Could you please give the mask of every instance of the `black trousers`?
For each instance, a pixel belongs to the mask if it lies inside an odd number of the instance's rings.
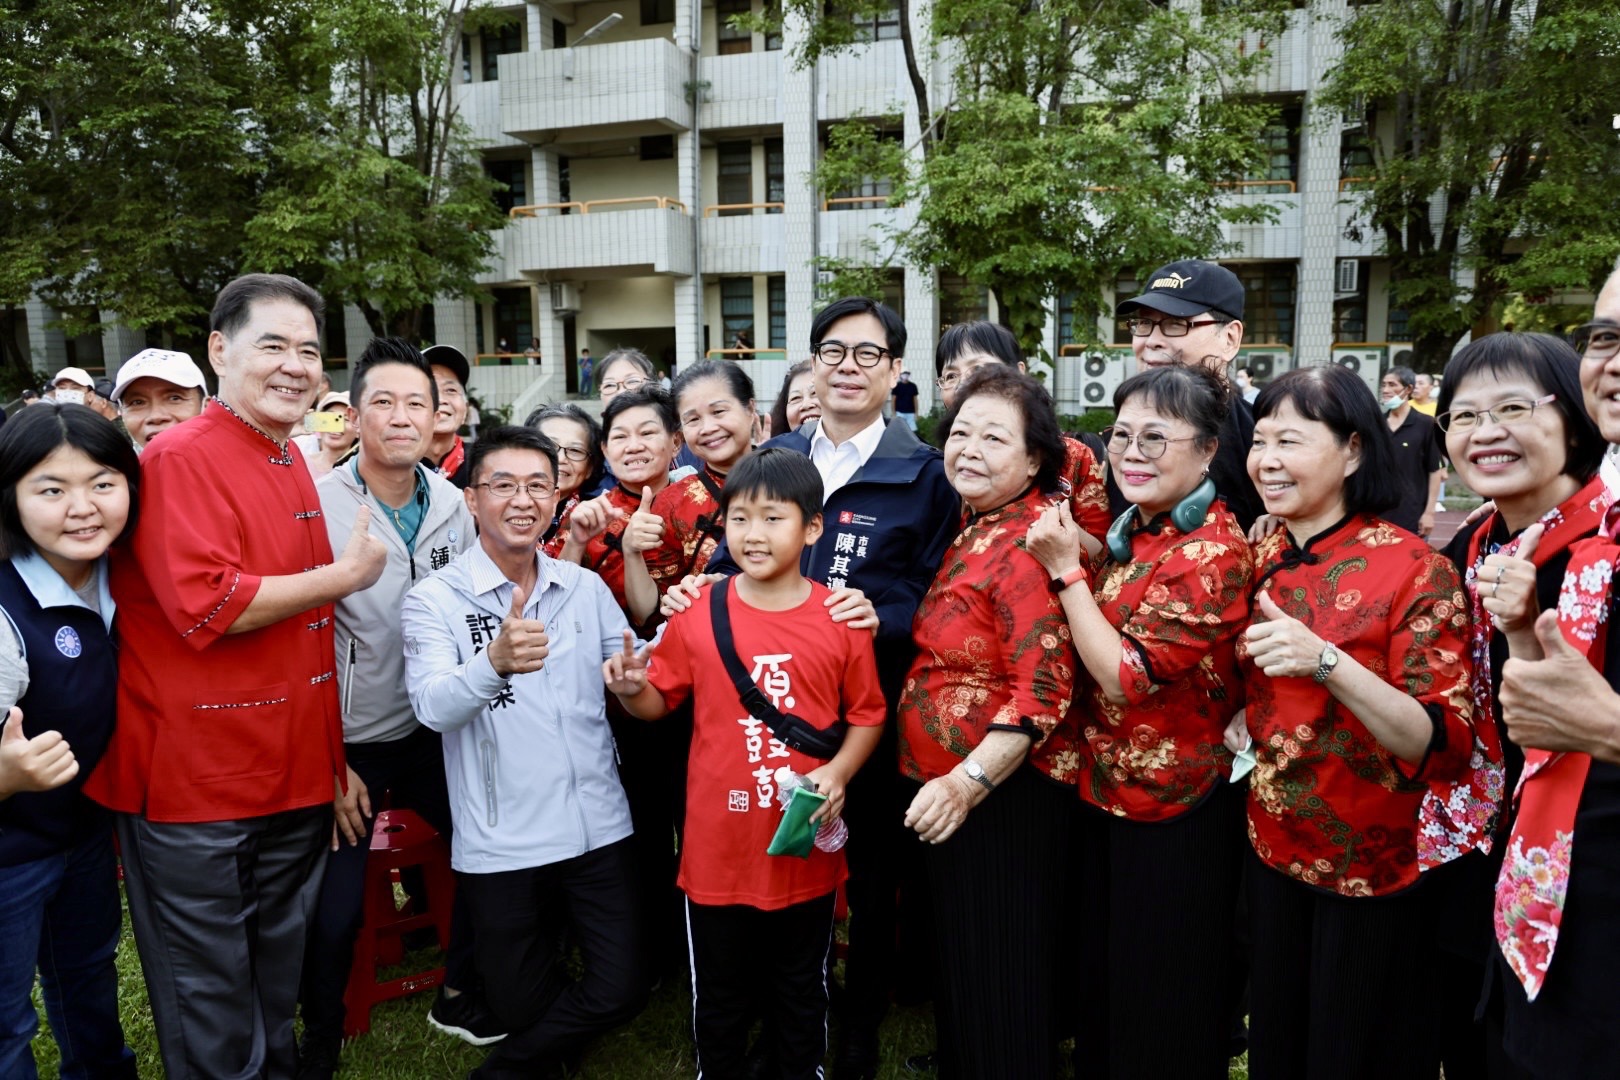
[[[293,1023],[308,921],[313,911],[332,829],[332,804],[248,819],[203,823],[154,823],[139,815],[117,815],[128,903],[165,1071],[170,1077],[207,1077],[213,1080],[293,1078],[297,1065]]]
[[[340,836],[338,849],[329,856],[313,918],[310,924],[299,1000],[306,1038],[340,1038],[345,1016],[343,997],[352,966],[353,945],[363,920],[365,871],[375,816],[366,820],[366,835],[354,846]],[[424,727],[403,738],[385,743],[345,743],[346,761],[367,787],[374,811],[382,810],[386,793],[393,807],[413,810],[450,842],[452,830],[440,734]],[[456,990],[475,990],[471,921],[464,902],[458,898],[452,909],[451,938],[446,963],[445,985]]]
[[[1137,823],[1082,805],[1076,850],[1082,870],[1078,925],[1090,944],[1081,960],[1081,1006],[1076,1058],[1091,1063],[1091,1074],[1126,1080],[1223,1080],[1228,1075],[1232,1016],[1230,994],[1238,954],[1234,930],[1246,843],[1243,793],[1223,782],[1200,804],[1169,822]],[[1174,1037],[1164,1037],[1167,1020],[1174,1026]]]
[[[1436,917],[1431,894],[1422,881],[1401,893],[1385,897],[1346,898],[1293,881],[1250,854],[1246,859],[1253,945],[1249,1074],[1255,1080],[1435,1080],[1439,1070],[1438,1007],[1433,979]]]
[[[935,1005],[940,1080],[989,1080],[1000,1077],[1036,1080],[1053,1077],[1058,1037],[1056,989],[1062,952],[1056,945],[1061,935],[1076,932],[1063,864],[1071,855],[1079,802],[1074,788],[1054,782],[1026,763],[973,810],[960,828],[942,844],[923,845],[933,904],[938,976]]]
[[[492,1080],[520,1080],[551,1067],[590,1037],[635,1017],[645,1003],[646,983],[630,837],[578,857],[535,868],[484,874],[457,873],[460,895],[466,900],[474,927],[476,959],[488,1005],[510,1034],[495,1047],[475,1075]],[[569,976],[559,942],[565,928],[583,956],[584,974],[577,982]]]
[[[676,885],[678,865],[677,830],[684,827],[685,783],[693,719],[689,708],[678,709],[653,724],[629,716],[610,701],[608,713],[618,756],[618,766],[635,830],[631,842],[641,925],[640,936],[648,948],[646,972],[650,982],[679,971],[685,962],[683,897]]]
[[[835,893],[829,894],[782,909],[767,911],[747,906],[710,906],[687,901],[686,911],[693,989],[693,1023],[700,1075],[707,1080],[736,1080],[745,1076],[748,1031],[753,1017],[763,1014],[777,1076],[787,1080],[817,1080],[826,1051],[829,955],[831,951]]]

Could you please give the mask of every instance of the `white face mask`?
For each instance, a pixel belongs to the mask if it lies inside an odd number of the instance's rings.
[[[86,397],[85,392],[78,390],[58,389],[55,393],[55,401],[64,404],[69,403],[84,405]]]
[[[1380,403],[1384,412],[1387,413],[1394,411],[1403,404],[1405,399],[1399,396],[1382,398]]]

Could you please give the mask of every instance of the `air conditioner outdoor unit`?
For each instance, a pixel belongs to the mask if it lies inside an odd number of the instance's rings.
[[[1079,358],[1081,381],[1081,401],[1084,408],[1112,409],[1114,392],[1127,376],[1127,363],[1133,355],[1127,350],[1113,353],[1103,352],[1088,353]]]
[[[577,312],[580,308],[580,295],[578,286],[572,283],[559,282],[550,284],[551,307],[555,313],[570,313]]]
[[[1234,361],[1233,367],[1246,367],[1250,370],[1251,379],[1258,382],[1267,382],[1289,371],[1289,353],[1279,353],[1259,352],[1242,354]]]
[[[1379,391],[1379,384],[1382,374],[1384,356],[1383,349],[1334,349],[1332,353],[1332,363],[1345,368],[1358,376],[1376,396]]]
[[[1359,272],[1360,262],[1356,259],[1345,258],[1337,260],[1336,271],[1336,292],[1343,294],[1355,294],[1359,292]]]

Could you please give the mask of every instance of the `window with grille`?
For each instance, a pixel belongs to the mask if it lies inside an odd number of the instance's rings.
[[[736,205],[752,203],[752,145],[748,140],[718,143],[717,150],[717,188],[718,202],[723,205]],[[746,209],[721,210],[720,215],[748,214],[752,211]]]
[[[641,0],[640,6],[642,26],[663,23],[671,23],[675,21],[675,0]]]
[[[751,53],[752,43],[751,31],[731,26],[731,17],[735,15],[747,15],[750,10],[750,0],[715,0],[715,6],[717,29],[717,52],[722,55]]]
[[[766,139],[763,144],[766,176],[766,201],[780,203],[785,202],[785,160],[783,139]],[[766,212],[772,213],[781,213],[779,209],[772,208]]]
[[[505,186],[506,190],[498,190],[492,193],[495,204],[503,213],[508,213],[515,206],[528,204],[525,163],[520,160],[498,160],[485,162],[485,171],[491,179]]]
[[[752,277],[726,277],[720,279],[721,311],[725,348],[746,348],[755,345],[754,322],[754,283]]]
[[[882,40],[897,40],[901,37],[900,28],[900,14],[898,6],[889,9],[875,15],[863,15],[853,16],[839,9],[834,0],[829,0],[825,8],[828,17],[853,21],[856,41],[867,42]]]
[[[1244,179],[1260,181],[1298,181],[1300,134],[1303,112],[1303,104],[1296,100],[1283,105],[1276,121],[1266,127],[1260,139],[1265,156],[1259,167],[1251,171]]]
[[[941,328],[972,321],[982,321],[988,318],[988,289],[971,283],[963,276],[940,273],[938,280],[938,296]]]
[[[523,28],[521,23],[511,22],[495,27],[486,27],[481,33],[482,67],[482,80],[487,81],[498,79],[498,56],[505,55],[523,51]]]
[[[786,320],[787,303],[786,299],[785,276],[778,275],[767,277],[769,332],[768,344],[772,348],[785,348],[787,343]]]
[[[1243,284],[1246,291],[1244,341],[1249,344],[1267,344],[1278,343],[1293,346],[1295,335],[1295,313],[1297,298],[1297,265],[1292,262],[1256,262],[1229,266]]]

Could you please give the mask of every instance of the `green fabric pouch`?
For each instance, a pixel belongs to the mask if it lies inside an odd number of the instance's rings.
[[[809,819],[825,801],[827,797],[802,787],[797,787],[792,790],[780,824],[767,849],[767,855],[787,855],[808,858],[812,849],[819,825]]]

